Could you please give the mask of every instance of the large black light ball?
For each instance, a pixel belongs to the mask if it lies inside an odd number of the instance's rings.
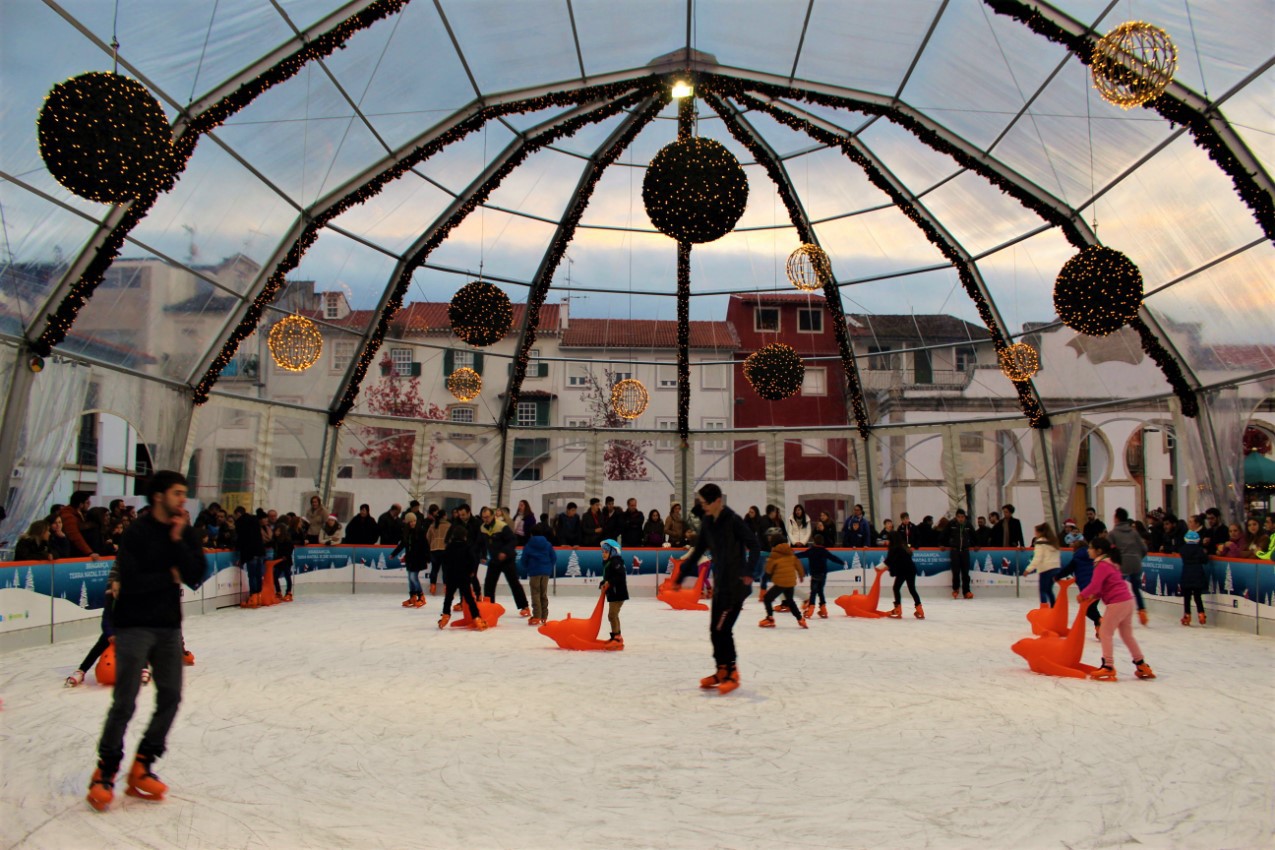
[[[745,360],[743,368],[745,376],[758,395],[769,401],[779,401],[795,395],[801,390],[804,380],[805,367],[802,359],[792,347],[781,343],[772,343],[750,354]]]
[[[482,281],[474,281],[461,288],[453,297],[449,306],[449,317],[454,335],[472,346],[487,346],[499,341],[508,333],[512,324],[513,310],[508,296],[495,285]]]
[[[1057,277],[1054,293],[1054,306],[1062,322],[1070,328],[1091,336],[1105,336],[1118,330],[1136,317],[1142,303],[1143,281],[1139,268],[1121,252],[1102,246],[1091,246],[1080,251],[1064,264]]]
[[[171,129],[161,107],[145,87],[133,79],[112,73],[90,72],[55,85],[46,98],[37,121],[38,140],[42,158],[54,178],[73,193],[90,200],[106,203],[123,203],[170,189],[176,168]]]
[[[748,186],[745,172],[736,159],[723,145],[710,139],[694,137],[671,143],[659,151],[648,166],[643,183],[643,200],[652,224],[661,232],[679,241],[701,243],[714,241],[732,230],[744,211],[748,195]]]

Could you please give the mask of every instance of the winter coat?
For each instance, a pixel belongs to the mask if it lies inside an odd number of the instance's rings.
[[[522,567],[528,577],[552,575],[556,564],[556,554],[554,548],[545,536],[533,532],[523,549],[522,558]]]
[[[822,546],[814,545],[795,554],[797,558],[807,561],[809,565],[808,574],[812,579],[823,578],[827,576],[827,562],[832,561],[844,567],[846,562]]]
[[[418,521],[414,527],[409,526],[405,531],[403,539],[391,553],[391,558],[397,557],[400,552],[404,553],[403,563],[406,569],[411,572],[416,572],[430,568],[430,553],[428,529],[425,523]]]
[[[621,533],[620,542],[624,548],[634,548],[644,546],[643,540],[645,519],[641,511],[637,510],[630,511],[626,510],[621,516]]]
[[[675,517],[669,516],[664,523],[664,532],[667,537],[668,541],[672,547],[680,547],[686,544],[686,524],[683,517]]]
[[[447,544],[443,554],[443,563],[444,583],[450,588],[458,589],[468,583],[478,563],[471,548],[468,543],[453,540]]]
[[[482,536],[486,542],[488,563],[503,565],[507,563],[512,564],[516,556],[516,542],[512,531],[504,521],[495,517],[490,525],[481,525]]]
[[[379,538],[379,528],[376,520],[369,515],[365,517],[361,513],[356,515],[350,520],[345,529],[344,542],[348,544],[363,545],[375,545]]]
[[[851,548],[869,548],[873,543],[872,529],[864,517],[852,517],[846,520],[842,537],[842,545]]]
[[[605,563],[603,573],[603,580],[606,584],[606,598],[608,602],[621,602],[629,599],[625,566],[622,557],[618,555],[612,555]]]
[[[253,558],[264,557],[265,553],[265,544],[262,536],[260,519],[252,513],[245,513],[235,521],[235,531],[238,551],[243,562],[246,563]]]
[[[79,511],[69,506],[63,506],[59,514],[62,520],[63,534],[69,542],[69,552],[71,557],[88,557],[94,554],[92,547],[84,538],[81,529],[84,520]]]
[[[568,516],[565,511],[556,518],[556,532],[557,538],[561,545],[568,546],[581,546],[584,542],[584,520],[578,513],[574,516]]]
[[[792,547],[786,543],[780,543],[773,547],[765,565],[765,573],[770,576],[773,584],[779,587],[788,588],[794,587],[803,580],[806,574],[803,564],[794,553]]]
[[[47,542],[23,535],[19,538],[15,550],[14,561],[47,561],[53,557]]]
[[[114,602],[112,616],[115,628],[140,627],[179,629],[182,618],[180,585],[174,580],[172,569],[177,569],[184,584],[195,590],[202,583],[207,565],[197,536],[192,527],[185,527],[180,541],[172,542],[170,526],[148,515],[132,523],[121,539],[120,549],[115,562],[120,584],[119,594]]]
[[[1208,588],[1207,567],[1208,557],[1203,546],[1199,543],[1184,542],[1179,553],[1182,561],[1182,571],[1180,587],[1183,592],[1190,591],[1204,591]]]
[[[315,537],[319,535],[321,528],[330,514],[331,513],[321,506],[319,508],[308,510],[305,516],[308,526],[308,536]]]
[[[914,578],[918,575],[912,553],[908,548],[901,546],[892,546],[887,553],[885,563],[889,570],[890,576],[898,578]]]
[[[712,552],[713,559],[712,564],[714,585],[719,591],[726,592],[732,589],[741,596],[748,594],[747,587],[740,584],[745,577],[751,578],[758,562],[761,550],[756,537],[740,517],[730,507],[724,507],[716,518],[706,514],[694,546],[685,561],[690,564],[698,564],[701,557],[707,552]]]
[[[1108,605],[1133,599],[1133,594],[1129,584],[1117,566],[1104,556],[1095,562],[1092,579],[1080,592],[1081,596],[1096,598]]]
[[[381,544],[397,546],[401,541],[402,535],[402,527],[399,521],[388,510],[377,519],[378,537]]]
[[[968,522],[962,523],[952,521],[946,530],[946,539],[942,542],[951,550],[957,552],[966,552],[976,545],[974,528]]]
[[[1131,523],[1126,521],[1116,525],[1108,531],[1108,537],[1119,552],[1121,557],[1120,570],[1125,575],[1139,575],[1142,570],[1142,559],[1147,553],[1146,543]]]
[[[343,539],[343,528],[340,522],[336,522],[330,526],[325,522],[319,529],[318,533],[320,545],[329,546],[341,544]]]
[[[1088,553],[1087,545],[1080,545],[1074,549],[1071,561],[1067,566],[1061,568],[1055,579],[1059,581],[1070,576],[1074,575],[1077,586],[1082,587],[1088,585],[1092,579],[1094,564]]]
[[[603,530],[605,526],[605,519],[600,509],[596,514],[591,511],[584,513],[581,518],[581,541],[580,545],[588,547],[598,546],[603,538]]]
[[[659,547],[663,545],[665,535],[663,522],[648,520],[643,527],[643,536],[642,545],[650,547]]]
[[[451,527],[451,522],[447,519],[445,514],[441,514],[429,528],[428,533],[428,541],[430,550],[441,552],[445,550],[447,543],[447,535]]]
[[[789,542],[795,546],[803,546],[809,543],[812,532],[812,522],[807,518],[804,524],[799,523],[795,518],[790,518],[787,522],[787,534]]]
[[[1059,550],[1044,540],[1038,540],[1035,544],[1034,554],[1032,560],[1024,571],[1024,574],[1031,574],[1037,572],[1043,573],[1060,568],[1061,563]]]

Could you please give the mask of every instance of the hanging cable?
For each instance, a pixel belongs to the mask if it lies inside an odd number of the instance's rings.
[[[220,0],[215,0],[203,43],[201,48],[201,52],[192,84],[190,95],[188,98],[188,104],[193,102],[194,96],[197,89],[197,84],[202,68],[213,25],[217,12]]]
[[[114,7],[112,30],[112,39],[110,45],[112,49],[113,69],[113,73],[118,73],[118,53],[120,45],[118,39],[118,26],[119,0],[116,0]]]
[[[1202,89],[1205,99],[1209,99],[1207,84],[1202,63],[1202,59],[1194,25],[1189,0],[1185,0],[1185,4],[1188,21],[1200,76]]]
[[[1086,120],[1088,137],[1090,176],[1090,202],[1092,206],[1092,227],[1096,239],[1098,236],[1097,200],[1095,196],[1095,164],[1092,125],[1092,118],[1090,110],[1090,89],[1086,84],[1085,91]]]

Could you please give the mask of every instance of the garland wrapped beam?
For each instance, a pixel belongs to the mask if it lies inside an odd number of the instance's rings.
[[[742,93],[737,99],[749,108],[764,112],[791,129],[805,133],[821,143],[841,150],[843,154],[862,169],[869,181],[888,196],[896,207],[919,228],[926,237],[948,260],[956,270],[963,287],[973,302],[990,335],[998,357],[1008,348],[1009,344],[976,270],[974,262],[937,223],[924,207],[863,150],[854,138],[842,136],[784,108]],[[1030,381],[1013,381],[1021,409],[1034,429],[1049,428],[1049,419],[1040,402]]]
[[[692,243],[680,240],[677,244],[676,300],[677,320],[677,391],[678,431],[683,447],[687,447],[690,433],[690,377],[689,354],[690,320],[690,264]],[[693,136],[695,115],[694,100],[692,96],[682,98],[678,105],[678,120],[677,141],[687,141]]]
[[[801,205],[786,172],[775,153],[733,107],[709,91],[703,95],[706,103],[717,113],[732,136],[749,150],[755,160],[763,166],[772,180],[788,212],[790,220],[803,243],[818,244],[807,214]],[[870,430],[870,423],[838,287],[833,276],[829,272],[822,281],[826,309],[830,317],[848,387],[854,417],[861,438],[867,440]]]
[[[541,310],[555,274],[603,172],[609,167],[645,126],[654,118],[667,102],[668,94],[650,90],[645,95],[648,99],[617,127],[601,145],[581,175],[569,206],[559,224],[538,267],[529,292],[522,329],[500,420],[502,430],[506,428],[516,412],[532,351],[536,343]],[[502,456],[506,446],[502,442]]]
[[[1275,197],[1271,190],[1271,178],[1237,135],[1230,132],[1229,126],[1216,107],[1180,84],[1172,83],[1166,92],[1143,106],[1158,113],[1172,124],[1186,127],[1195,142],[1231,179],[1237,195],[1248,207],[1268,239],[1275,240]],[[1055,10],[1044,11],[1037,5],[1011,0],[983,0],[994,12],[1017,20],[1039,35],[1066,48],[1086,66],[1091,65],[1094,46],[1098,40],[1087,27]],[[1223,138],[1219,125],[1230,138]],[[1199,101],[1199,106],[1191,104],[1188,99]]]
[[[585,126],[600,122],[634,106],[652,93],[659,84],[658,78],[651,77],[639,82],[636,91],[622,97],[607,99],[602,106],[576,115],[526,139],[524,143],[499,166],[491,176],[448,217],[445,223],[433,230],[430,236],[405,259],[379,313],[377,324],[352,367],[343,395],[329,413],[329,422],[338,427],[353,406],[366,373],[379,348],[393,317],[399,311],[415,270],[425,263],[429,256],[472,211],[484,204],[493,191],[534,152],[576,132]],[[526,309],[530,317],[537,289],[533,286]],[[543,103],[525,110],[542,109],[557,103]],[[548,95],[542,100],[553,100],[557,95]],[[539,304],[535,305],[537,317]]]
[[[296,75],[308,62],[328,56],[360,31],[401,10],[411,0],[377,0],[315,37],[261,73],[197,113],[185,113],[176,120],[173,129],[174,180],[183,172],[201,136],[214,129],[272,87]],[[65,339],[81,310],[104,278],[106,271],[118,256],[128,235],[149,212],[160,195],[156,192],[113,208],[59,286],[76,273],[76,266],[83,265],[55,310],[48,314],[44,330],[30,345],[31,351],[46,356]]]
[[[220,352],[205,371],[199,383],[195,385],[194,400],[196,404],[203,404],[225,365],[233,357],[242,341],[254,331],[267,306],[277,298],[286,284],[286,276],[298,266],[325,226],[340,215],[379,194],[385,187],[453,143],[482,128],[487,121],[505,115],[535,111],[553,106],[568,106],[620,96],[638,86],[654,86],[653,78],[634,82],[615,83],[583,88],[572,92],[506,102],[495,106],[481,108],[445,127],[412,150],[394,158],[371,179],[360,183],[317,213],[304,219],[299,233],[270,273],[252,303],[247,306],[237,325],[230,333]]]

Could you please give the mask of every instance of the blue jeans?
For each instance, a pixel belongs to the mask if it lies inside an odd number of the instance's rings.
[[[1039,595],[1041,603],[1047,603],[1052,606],[1056,601],[1053,587],[1059,568],[1046,570],[1039,573]]]
[[[262,590],[264,571],[264,556],[259,556],[248,559],[245,565],[248,577],[250,594],[259,594]]]
[[[420,570],[408,570],[407,574],[409,586],[409,593],[423,595],[423,591],[420,579]]]
[[[1141,611],[1146,609],[1141,588],[1141,583],[1142,573],[1140,569],[1137,573],[1124,575],[1124,578],[1130,582],[1132,591],[1136,602],[1136,610]]]

